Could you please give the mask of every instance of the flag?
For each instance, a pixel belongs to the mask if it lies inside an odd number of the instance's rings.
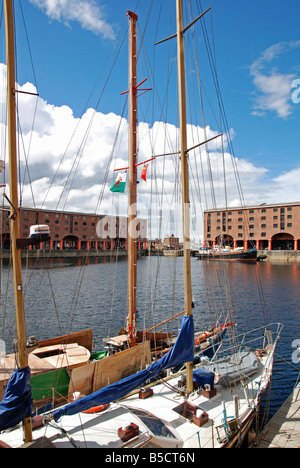
[[[117,178],[112,185],[110,189],[110,191],[115,192],[124,193],[125,191],[126,177],[126,173],[118,173],[118,177]]]
[[[146,178],[148,165],[149,164],[145,165],[144,166],[141,173],[141,177],[146,183]]]

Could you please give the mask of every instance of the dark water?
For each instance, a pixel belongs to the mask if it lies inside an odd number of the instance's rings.
[[[276,351],[275,364],[272,384],[270,414],[274,413],[291,393],[299,372],[300,363],[293,362],[293,343],[300,338],[299,304],[300,300],[300,264],[278,264],[264,263],[250,264],[235,262],[225,262],[215,263],[202,261],[192,258],[192,278],[195,307],[193,311],[197,330],[208,322],[214,324],[217,315],[226,319],[229,312],[234,311],[234,320],[240,333],[269,322],[281,322],[284,326]],[[27,336],[34,335],[40,340],[90,327],[94,333],[95,347],[100,350],[103,346],[103,338],[117,334],[124,325],[127,312],[127,259],[90,259],[85,265],[85,260],[53,259],[47,260],[30,260],[29,264],[24,263],[23,280],[24,286]],[[138,291],[139,329],[147,329],[184,309],[183,288],[183,258],[143,257],[138,260]],[[8,265],[3,265],[2,270],[1,295],[1,308],[2,338],[6,344],[6,351],[10,352],[15,333],[15,321],[11,288],[12,272]],[[165,331],[177,331],[181,321],[177,319],[159,328]]]

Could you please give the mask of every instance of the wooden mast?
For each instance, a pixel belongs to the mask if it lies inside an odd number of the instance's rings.
[[[128,10],[127,15],[129,16],[130,26],[129,49],[129,119],[130,123],[129,140],[129,169],[130,189],[129,202],[128,253],[128,294],[129,298],[128,329],[128,336],[130,347],[135,346],[136,342],[135,330],[136,326],[136,272],[137,268],[136,233],[137,201],[137,170],[136,166],[137,156],[137,57],[136,34],[136,24],[138,16]]]
[[[182,0],[176,0],[177,10],[177,34],[178,56],[178,75],[179,97],[180,125],[181,155],[182,200],[183,222],[183,240],[184,262],[184,285],[185,307],[185,316],[192,316],[192,298],[191,275],[190,242],[190,211],[189,188],[188,154],[187,139],[186,104],[185,79],[185,62],[184,39],[183,10]],[[186,363],[186,371],[187,395],[193,391],[193,362]]]
[[[8,117],[8,130],[9,168],[10,202],[11,203],[10,212],[10,228],[14,278],[14,287],[17,329],[18,351],[18,365],[21,369],[28,367],[28,357],[26,353],[26,332],[24,306],[21,267],[21,255],[20,251],[17,247],[17,241],[20,237],[19,232],[19,219],[17,161],[16,124],[15,74],[15,61],[14,38],[13,7],[12,0],[4,0],[6,36],[7,74]],[[31,418],[23,420],[24,430],[25,442],[30,442],[32,438]]]

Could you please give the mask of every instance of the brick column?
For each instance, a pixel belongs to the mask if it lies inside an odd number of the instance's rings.
[[[268,250],[272,250],[272,241],[273,240],[269,239],[268,244]]]

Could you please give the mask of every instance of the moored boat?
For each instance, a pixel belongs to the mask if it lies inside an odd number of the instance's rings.
[[[248,250],[240,249],[231,249],[227,249],[207,250],[200,250],[196,255],[199,260],[219,260],[245,261],[253,262],[257,261],[257,250],[255,249]]]

